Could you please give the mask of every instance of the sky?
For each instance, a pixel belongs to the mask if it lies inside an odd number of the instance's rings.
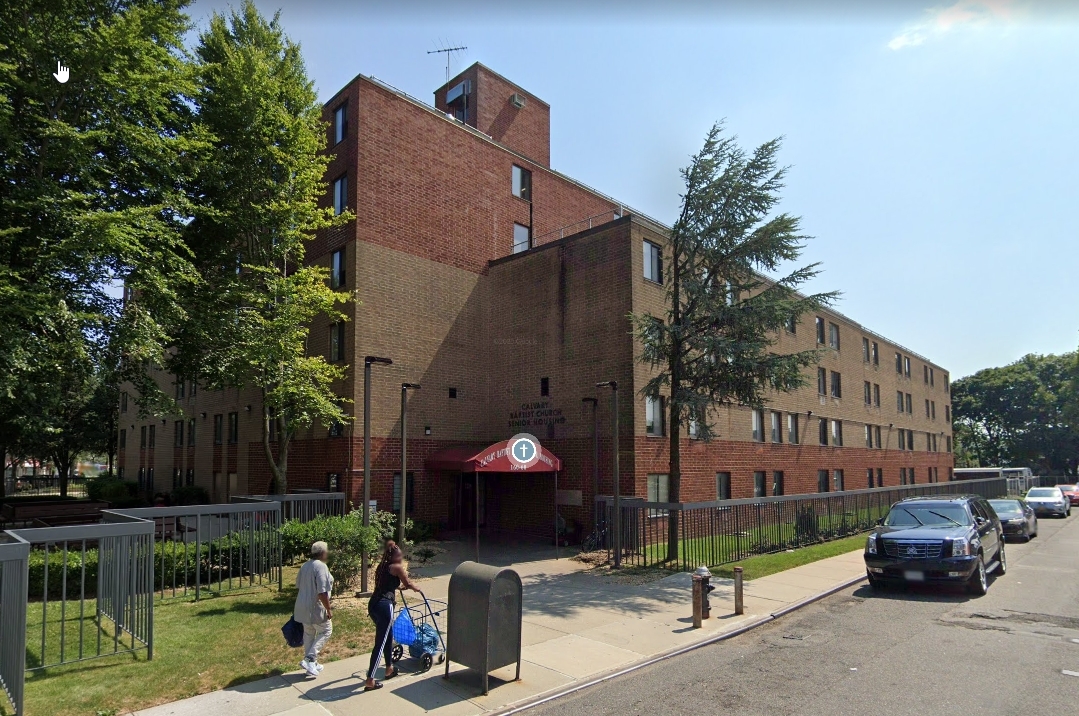
[[[321,98],[327,99],[357,74],[372,75],[428,103],[446,79],[446,56],[430,50],[466,45],[450,56],[452,73],[479,61],[551,104],[551,166],[669,225],[677,214],[682,186],[678,173],[718,119],[748,148],[782,135],[781,163],[791,166],[780,209],[801,217],[809,241],[801,262],[821,262],[822,273],[806,290],[840,290],[839,312],[947,368],[954,378],[1013,361],[1028,353],[1062,353],[1079,345],[1079,3],[1027,0],[821,1],[605,2],[554,0],[530,3],[303,0],[255,0],[267,15],[279,10],[282,27],[299,44]],[[197,0],[188,12],[198,24],[231,4],[217,0]]]

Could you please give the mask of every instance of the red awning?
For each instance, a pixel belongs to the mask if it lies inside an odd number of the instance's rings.
[[[549,473],[561,470],[561,460],[540,445],[538,459],[527,468],[523,468],[510,459],[508,441],[501,441],[481,450],[471,447],[453,447],[445,448],[434,453],[424,462],[427,469],[466,472],[505,472]]]

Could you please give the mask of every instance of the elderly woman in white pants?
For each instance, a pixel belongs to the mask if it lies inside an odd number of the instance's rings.
[[[304,657],[300,665],[310,678],[316,678],[323,667],[318,662],[318,656],[332,634],[332,611],[330,600],[334,580],[325,563],[328,553],[328,544],[322,540],[311,544],[310,559],[300,568],[297,578],[297,594],[293,618],[304,625]]]

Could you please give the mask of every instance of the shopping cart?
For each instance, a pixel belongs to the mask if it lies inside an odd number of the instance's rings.
[[[420,659],[423,671],[429,670],[436,660],[440,664],[444,661],[446,649],[444,640],[436,619],[446,611],[447,605],[444,601],[429,599],[421,593],[423,603],[410,606],[405,602],[403,589],[401,593],[402,604],[392,626],[392,634],[395,644],[391,653],[392,662],[398,662],[404,657],[404,647],[408,647],[410,657]]]

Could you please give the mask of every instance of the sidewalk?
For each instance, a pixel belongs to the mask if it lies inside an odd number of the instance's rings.
[[[645,584],[627,584],[586,572],[587,566],[569,559],[526,562],[514,566],[524,582],[524,606],[521,681],[513,682],[514,666],[491,673],[488,696],[481,693],[479,674],[453,665],[449,681],[442,678],[445,666],[436,664],[428,673],[417,673],[414,659],[401,661],[401,676],[385,683],[384,689],[364,694],[362,677],[369,660],[368,655],[327,663],[318,680],[306,680],[299,671],[136,712],[138,716],[350,716],[362,714],[401,716],[431,712],[447,716],[469,716],[497,710],[563,690],[661,654],[739,629],[865,575],[862,553],[858,550],[744,583],[744,615],[733,616],[733,581],[713,580],[717,587],[711,596],[712,616],[700,630],[691,626],[690,574],[681,573]],[[424,580],[421,586],[429,598],[445,599],[450,575],[443,573]]]

